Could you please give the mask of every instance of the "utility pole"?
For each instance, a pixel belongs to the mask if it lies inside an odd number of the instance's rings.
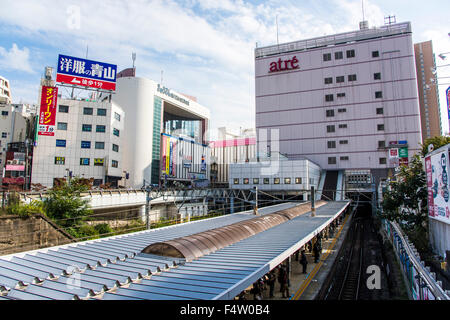
[[[314,217],[316,215],[315,208],[315,197],[314,197],[315,195],[314,186],[311,186],[311,217]]]

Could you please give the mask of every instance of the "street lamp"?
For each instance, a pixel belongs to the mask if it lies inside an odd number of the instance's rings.
[[[26,192],[28,189],[28,154],[29,144],[30,140],[27,138],[26,137],[25,144],[26,153],[25,158],[25,183],[24,188]]]

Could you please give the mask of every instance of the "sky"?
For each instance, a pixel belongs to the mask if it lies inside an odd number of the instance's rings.
[[[197,97],[198,102],[210,110],[210,138],[217,137],[216,128],[226,126],[231,132],[239,133],[240,128],[253,128],[255,123],[254,60],[254,47],[271,45],[281,43],[357,30],[363,15],[371,27],[384,25],[384,18],[389,15],[396,17],[396,22],[411,21],[414,43],[432,40],[438,68],[439,91],[444,134],[448,132],[445,90],[450,84],[450,2],[446,0],[431,0],[426,2],[419,0],[295,0],[246,1],[242,0],[134,0],[127,1],[115,0],[70,0],[0,0],[0,75],[10,79],[13,103],[37,103],[39,83],[46,65],[56,68],[58,53],[83,58],[88,52],[88,59],[116,64],[119,70],[132,66],[132,52],[136,52],[136,76],[149,78],[175,91]],[[449,52],[446,60],[439,59],[437,54]]]

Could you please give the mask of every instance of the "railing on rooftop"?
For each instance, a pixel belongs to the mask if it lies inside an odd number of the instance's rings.
[[[297,41],[276,45],[267,46],[265,47],[255,48],[255,58],[259,58],[293,51],[298,51],[321,47],[346,43],[355,41],[359,41],[379,37],[383,37],[407,33],[411,33],[411,26],[409,22],[388,25],[377,28],[367,29],[348,32],[328,36],[324,36],[310,39]]]

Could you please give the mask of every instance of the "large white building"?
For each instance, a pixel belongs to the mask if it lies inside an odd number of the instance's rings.
[[[197,102],[195,98],[174,91],[159,84],[152,80],[133,76],[134,73],[129,76],[117,77],[116,93],[111,98],[114,104],[121,107],[126,114],[124,125],[122,154],[123,170],[129,173],[128,187],[140,188],[145,184],[158,184],[170,181],[177,181],[189,183],[201,176],[206,179],[210,176],[203,171],[195,169],[203,167],[193,165],[186,169],[182,177],[169,175],[165,164],[163,164],[161,144],[163,133],[176,137],[183,137],[193,141],[193,146],[203,149],[207,139],[206,135],[210,114],[209,110]],[[182,161],[202,161],[202,153],[197,160],[193,158],[196,151],[187,151]],[[101,99],[109,99],[109,95],[103,95]],[[209,155],[205,154],[204,158],[209,159]],[[209,170],[209,163],[206,169]]]
[[[399,163],[398,158],[390,158],[391,148],[407,147],[409,157],[420,150],[421,132],[415,64],[410,22],[350,32],[264,47],[255,48],[256,127],[259,133],[262,129],[278,130],[279,139],[269,134],[267,145],[271,145],[270,139],[279,141],[279,151],[291,158],[301,156],[311,160],[325,170],[354,169],[369,169],[377,172],[381,176]],[[265,143],[259,139],[257,143]]]
[[[1,76],[0,77],[0,104],[8,104],[12,103],[11,89],[10,88],[9,80]]]
[[[53,186],[55,178],[69,178],[70,174],[88,179],[94,178],[94,185],[109,183],[116,187],[118,182],[123,176],[122,166],[123,144],[123,138],[125,114],[121,108],[113,103],[107,101],[103,102],[58,98],[58,103],[56,117],[56,128],[54,136],[37,135],[36,145],[33,150],[32,177],[31,182],[49,187]]]

